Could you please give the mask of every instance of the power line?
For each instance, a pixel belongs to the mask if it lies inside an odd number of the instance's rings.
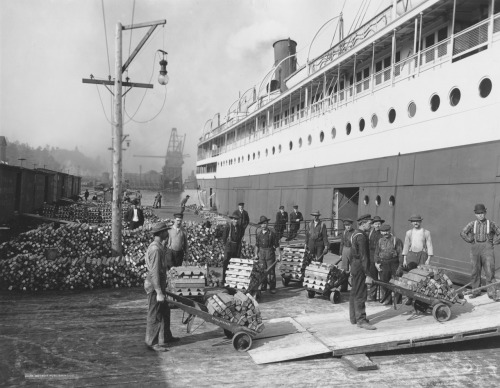
[[[134,29],[130,30],[130,31],[129,50],[128,55],[130,58],[131,47],[133,31],[133,30]],[[135,7],[135,0],[133,0],[132,16],[131,20],[131,24],[132,26],[134,21]],[[127,69],[127,76],[128,74],[128,67]]]
[[[105,39],[106,45],[106,49],[108,64],[108,74],[111,74],[111,70],[109,53],[108,42],[106,25],[105,16],[104,4],[104,0],[101,0],[102,9],[104,28]]]

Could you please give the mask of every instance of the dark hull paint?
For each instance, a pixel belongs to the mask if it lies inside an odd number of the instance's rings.
[[[359,187],[359,204],[356,215],[368,213],[381,216],[392,226],[397,236],[403,239],[406,231],[411,228],[408,217],[415,212],[423,216],[423,227],[431,231],[435,255],[434,264],[453,271],[454,280],[467,283],[470,272],[469,245],[460,238],[459,233],[468,222],[475,219],[473,209],[475,203],[484,203],[488,210],[487,218],[500,223],[500,140],[495,142],[403,155],[395,156],[338,165],[263,175],[222,179],[198,180],[201,189],[210,192],[210,188],[216,191],[215,204],[220,214],[227,214],[236,208],[238,202],[244,202],[253,223],[263,214],[274,220],[279,205],[284,205],[289,212],[296,203],[304,215],[316,209],[320,210],[324,218],[332,215],[334,190],[340,188]],[[389,206],[389,196],[395,196],[395,206]],[[374,202],[377,195],[382,199],[378,207]],[[369,196],[369,203],[365,205],[362,199]],[[339,218],[346,218],[340,211]],[[496,268],[500,262],[497,257]]]

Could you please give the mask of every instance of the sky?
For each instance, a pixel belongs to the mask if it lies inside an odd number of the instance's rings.
[[[19,141],[35,147],[48,145],[72,150],[76,147],[86,155],[93,158],[100,156],[111,169],[111,153],[107,150],[111,145],[113,116],[111,94],[105,87],[81,83],[83,78],[93,76],[100,79],[114,78],[115,48],[115,33],[117,21],[127,25],[167,19],[166,26],[157,28],[132,63],[127,74],[132,82],[155,84],[153,89],[132,89],[125,95],[124,134],[129,134],[130,146],[124,153],[123,164],[125,172],[137,173],[152,170],[160,171],[165,160],[158,158],[139,158],[132,155],[147,155],[164,156],[167,150],[171,129],[176,128],[179,135],[186,138],[184,176],[195,170],[197,146],[204,124],[218,113],[224,118],[229,107],[239,95],[260,82],[271,69],[274,61],[272,44],[279,39],[291,38],[297,42],[298,60],[299,65],[329,48],[339,19],[330,20],[343,11],[346,34],[364,0],[0,0],[0,133],[10,141]],[[142,28],[123,32],[122,50],[124,63],[148,29]],[[165,88],[158,84],[159,49],[167,52],[169,83]],[[371,0],[366,18],[387,5],[388,0]],[[326,22],[312,45],[313,37]]]

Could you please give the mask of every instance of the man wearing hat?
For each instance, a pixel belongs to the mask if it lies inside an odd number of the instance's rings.
[[[408,219],[413,224],[413,229],[407,231],[405,237],[404,245],[402,254],[403,256],[403,267],[407,267],[411,263],[415,263],[414,265],[424,264],[428,265],[433,255],[433,247],[430,232],[421,227],[423,218],[419,215],[415,214]]]
[[[233,214],[237,214],[239,216],[238,223],[240,230],[240,242],[239,246],[238,257],[241,253],[242,241],[245,234],[246,229],[249,224],[249,217],[248,213],[244,208],[244,204],[245,203],[241,202],[238,205],[238,209],[233,212]]]
[[[182,200],[180,205],[181,207],[181,214],[183,214],[185,210],[186,204],[188,200],[190,197],[189,195],[185,195],[187,196]]]
[[[275,229],[276,231],[278,241],[280,241],[283,236],[288,220],[288,213],[284,210],[284,206],[282,204],[279,208],[279,210],[276,215]]]
[[[144,219],[143,210],[137,206],[139,205],[139,204],[137,200],[132,201],[132,205],[128,210],[126,214],[125,221],[128,223],[129,229],[133,230],[143,225],[144,223]]]
[[[240,220],[240,217],[236,211],[230,216],[231,221],[226,223],[223,232],[222,238],[225,249],[223,265],[222,282],[225,285],[226,272],[231,258],[239,257],[239,247],[241,239],[240,237],[241,231],[240,227],[238,224]]]
[[[351,267],[351,287],[349,304],[350,320],[351,323],[368,330],[377,329],[370,324],[366,316],[367,285],[372,283],[369,270],[369,244],[367,234],[371,227],[371,223],[372,219],[370,214],[365,214],[357,219],[358,227],[351,236],[351,247],[349,263]]]
[[[188,250],[188,242],[187,233],[182,226],[183,217],[183,213],[175,213],[174,216],[174,223],[172,227],[168,230],[169,237],[167,247],[167,263],[168,267],[177,267],[182,265],[184,258],[188,258],[189,253]]]
[[[481,286],[481,269],[484,269],[486,281],[486,285],[496,282],[495,275],[495,268],[494,245],[500,244],[500,228],[492,221],[486,219],[486,209],[484,204],[475,204],[474,211],[477,220],[468,223],[460,234],[465,241],[471,244],[471,259],[472,265],[471,284],[472,290]],[[492,286],[487,289],[488,296],[493,300],[497,300],[496,290],[500,290],[500,286]],[[477,291],[470,296],[470,298],[480,297],[481,291]]]
[[[326,225],[321,222],[320,217],[321,213],[317,210],[310,214],[315,218],[310,222],[309,227],[306,232],[306,237],[305,248],[309,250],[311,254],[316,257],[312,260],[322,263],[323,261],[323,257],[328,251],[329,241],[328,243],[327,230]]]
[[[401,240],[391,234],[391,225],[385,224],[380,227],[380,231],[382,236],[379,240],[374,255],[376,269],[379,271],[379,276],[381,281],[386,283],[390,281],[390,279],[396,276],[396,272],[401,262],[402,265],[402,256],[403,244]],[[385,301],[384,305],[388,305],[392,304],[391,291],[383,287],[382,288],[381,303]]]
[[[378,273],[377,269],[375,265],[375,251],[379,241],[382,236],[380,229],[385,220],[378,216],[374,216],[372,220],[371,229],[368,236],[369,240],[370,256],[370,265],[369,269],[371,277],[374,279],[378,279]],[[377,298],[377,288],[379,287],[373,284],[368,291],[368,301],[375,301]]]
[[[168,350],[165,346],[168,343],[176,342],[180,339],[173,336],[170,327],[170,308],[166,300],[165,294],[167,282],[166,252],[162,242],[168,238],[168,233],[169,227],[165,222],[161,222],[154,225],[151,231],[154,237],[154,240],[147,249],[146,258],[147,273],[144,286],[148,296],[148,303],[147,322],[145,342],[149,349],[160,352],[164,352]],[[159,342],[159,333],[163,333],[163,347]]]
[[[347,219],[343,219],[344,229],[341,236],[339,252],[341,256],[341,269],[345,271],[349,271],[349,259],[351,247],[351,241],[350,239],[353,232],[354,232],[352,228],[353,220],[349,218],[345,218]],[[341,286],[341,291],[347,291],[347,283]]]
[[[300,222],[303,221],[303,217],[302,213],[298,211],[298,205],[294,205],[293,207],[293,211],[291,212],[289,217],[290,227],[289,235],[286,241],[289,241],[296,238],[299,230],[300,228]]]
[[[279,246],[279,241],[275,232],[271,229],[269,229],[268,224],[270,220],[265,216],[261,216],[259,222],[261,227],[257,233],[256,240],[256,254],[259,264],[266,270],[273,265],[276,260],[276,249],[281,260],[281,252]],[[276,278],[275,271],[276,265],[269,272],[267,277],[262,284],[261,290],[266,292],[267,284],[269,282],[270,292],[274,294],[276,286]]]

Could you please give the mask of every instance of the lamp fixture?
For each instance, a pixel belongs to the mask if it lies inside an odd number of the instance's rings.
[[[167,85],[169,81],[168,73],[166,69],[166,67],[168,63],[165,57],[168,53],[162,50],[157,50],[163,54],[163,58],[162,59],[159,63],[160,64],[160,68],[158,80],[159,84],[163,85]]]

